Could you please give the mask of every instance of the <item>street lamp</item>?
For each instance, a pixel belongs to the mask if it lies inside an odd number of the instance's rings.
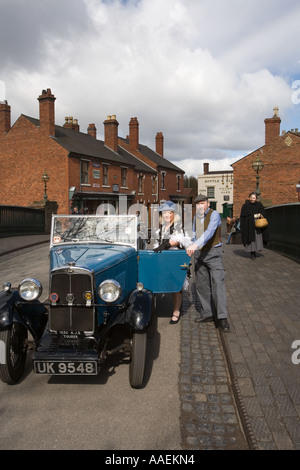
[[[296,191],[298,196],[298,200],[300,203],[300,180],[298,184],[296,184]]]
[[[253,169],[256,173],[256,191],[255,191],[258,197],[259,197],[261,193],[259,187],[259,172],[263,170],[264,165],[260,159],[258,154],[257,157],[255,161],[253,162],[252,167]]]
[[[47,170],[45,170],[42,176],[42,180],[44,183],[44,202],[46,203],[48,201],[47,194],[47,182],[49,181],[49,177],[46,171]]]

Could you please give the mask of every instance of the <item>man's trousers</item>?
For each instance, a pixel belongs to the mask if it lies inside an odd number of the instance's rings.
[[[225,282],[224,283],[225,271],[223,266],[222,255],[223,253],[222,246],[215,247],[206,252],[202,252],[201,250],[196,250],[194,254],[195,260],[195,280],[197,293],[201,304],[201,313],[204,318],[213,317],[216,319],[223,319],[227,318],[227,304]]]

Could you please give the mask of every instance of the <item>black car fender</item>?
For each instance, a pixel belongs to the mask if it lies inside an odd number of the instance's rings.
[[[153,295],[149,290],[143,289],[142,291],[136,290],[132,291],[129,298],[129,303],[126,314],[126,322],[133,328],[138,331],[142,331],[149,326],[151,319],[153,300]]]
[[[6,291],[0,292],[0,328],[5,328],[16,322],[21,324],[30,330],[30,331],[36,339],[40,335],[47,321],[47,310],[43,304],[37,300],[27,303],[22,300],[17,289]]]
[[[17,302],[21,300],[19,295],[18,290],[10,290],[8,291],[4,291],[0,292],[0,328],[4,328],[11,325],[14,322],[18,322],[24,324],[22,320],[16,307]]]

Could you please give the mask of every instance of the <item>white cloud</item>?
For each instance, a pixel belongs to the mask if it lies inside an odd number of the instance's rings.
[[[90,122],[95,122],[99,138],[103,138],[103,122],[107,114],[116,114],[119,122],[119,134],[125,137],[128,133],[128,124],[131,116],[137,116],[140,124],[140,141],[154,149],[156,131],[164,133],[165,156],[190,174],[202,172],[203,162],[209,161],[211,169],[227,169],[238,154],[242,156],[264,143],[264,118],[272,116],[273,106],[279,106],[281,119],[288,121],[289,112],[295,113],[295,105],[292,101],[292,81],[300,78],[299,48],[299,31],[300,9],[297,0],[245,0],[241,2],[234,0],[212,0],[208,2],[196,0],[135,0],[106,2],[98,0],[46,0],[41,1],[2,0],[0,7],[0,35],[8,32],[8,26],[3,18],[9,19],[10,41],[0,48],[0,57],[3,74],[0,78],[6,85],[7,100],[12,107],[12,118],[16,119],[22,113],[38,118],[38,103],[36,99],[43,88],[50,88],[56,97],[56,123],[63,124],[65,115],[72,115],[79,120],[81,131],[85,132]],[[26,11],[23,27],[20,20],[26,2]],[[300,126],[296,121],[291,127]]]

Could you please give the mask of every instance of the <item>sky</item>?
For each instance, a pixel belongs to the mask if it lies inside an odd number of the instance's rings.
[[[196,176],[203,173],[203,163],[208,163],[211,171],[233,169],[229,165],[264,145],[264,119],[273,117],[273,107],[278,106],[282,130],[300,128],[300,0],[0,0],[0,101],[6,100],[11,107],[12,126],[21,114],[39,118],[38,97],[44,89],[50,88],[55,97],[55,119],[57,125],[64,125],[66,115],[78,119],[81,132],[86,132],[90,123],[95,123],[99,140],[104,140],[104,121],[108,115],[115,114],[119,123],[119,137],[128,136],[130,117],[137,117],[139,124],[139,141],[155,150],[155,133],[162,132],[164,136],[164,156],[185,171],[187,176]]]

